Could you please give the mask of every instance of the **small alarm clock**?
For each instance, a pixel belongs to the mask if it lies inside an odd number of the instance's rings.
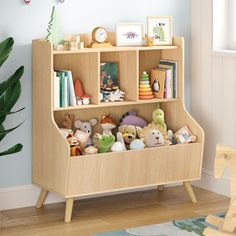
[[[92,38],[92,42],[88,45],[88,47],[93,48],[97,48],[112,47],[112,46],[108,41],[108,33],[106,29],[102,27],[97,27],[95,28],[94,28],[91,34]]]
[[[97,43],[103,43],[107,42],[108,37],[108,33],[105,28],[101,27],[95,27],[97,28],[93,29],[92,34],[92,40]]]

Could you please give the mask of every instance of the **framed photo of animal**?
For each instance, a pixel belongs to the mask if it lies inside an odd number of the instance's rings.
[[[139,46],[143,45],[144,31],[144,24],[142,23],[117,23],[116,28],[116,45],[119,46]]]
[[[148,29],[147,30],[148,34],[148,38],[153,38],[154,40],[154,45],[172,45],[172,17],[170,16],[166,16],[160,17],[157,16],[153,17],[148,17],[147,20],[147,25]]]

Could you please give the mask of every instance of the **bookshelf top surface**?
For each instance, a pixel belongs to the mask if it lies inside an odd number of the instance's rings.
[[[81,49],[74,51],[55,51],[54,49],[53,54],[57,55],[64,54],[68,54],[83,53],[87,53],[104,52],[110,52],[127,51],[141,51],[158,50],[176,49],[179,47],[173,45],[171,46],[149,46],[151,47],[143,46],[133,46],[119,47],[113,46],[115,47],[99,48],[87,48]]]

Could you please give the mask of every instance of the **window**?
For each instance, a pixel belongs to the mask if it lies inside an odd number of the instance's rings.
[[[229,31],[230,35],[229,40],[229,49],[236,49],[236,0],[230,0],[228,8],[229,10]]]
[[[213,3],[213,50],[236,50],[236,0],[214,0]]]

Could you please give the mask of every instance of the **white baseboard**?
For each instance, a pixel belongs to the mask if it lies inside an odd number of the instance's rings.
[[[6,188],[0,188],[0,211],[2,210],[6,210],[20,208],[33,206],[35,205],[41,189],[34,185],[27,185],[25,186],[21,186]],[[77,198],[75,199],[87,199],[97,197],[108,196],[131,192],[137,192],[147,190],[156,189],[156,186],[152,187],[146,187],[137,189],[125,190],[109,193],[105,193],[93,195],[85,196]],[[64,198],[60,197],[59,196],[52,193],[49,193],[46,199],[44,204],[49,204],[53,203],[64,202],[65,200]],[[168,186],[174,186],[181,185],[181,183],[176,183],[178,184],[172,184]]]
[[[202,179],[197,181],[194,181],[192,184],[201,188],[217,193],[228,197],[229,195],[230,197],[230,178],[225,176],[225,175],[220,179],[216,179],[212,170],[203,169],[202,174]]]
[[[40,193],[40,189],[34,185],[28,185],[24,186],[20,186],[7,188],[0,188],[0,210],[4,210],[34,206]],[[216,180],[212,171],[207,170],[203,170],[202,180],[193,182],[194,185],[226,196],[229,196],[230,182],[229,178],[223,177],[222,179]],[[49,194],[46,199],[45,204],[49,204],[53,203],[62,202],[65,200],[64,199],[54,194],[50,193]],[[146,188],[115,192],[113,193],[100,194],[96,195],[97,196],[104,196],[113,195],[130,192],[144,191],[145,190],[154,189],[157,187],[150,187]],[[87,196],[88,197],[82,197],[79,199],[87,199],[95,196]],[[173,184],[169,186],[175,186],[180,184]]]
[[[40,189],[34,185],[24,185],[26,186],[21,186],[5,188],[0,189],[0,210],[5,210],[10,209],[27,207],[35,205],[40,192]],[[48,204],[53,203],[60,202],[64,201],[64,199],[54,194],[49,193],[47,197],[45,203]]]

